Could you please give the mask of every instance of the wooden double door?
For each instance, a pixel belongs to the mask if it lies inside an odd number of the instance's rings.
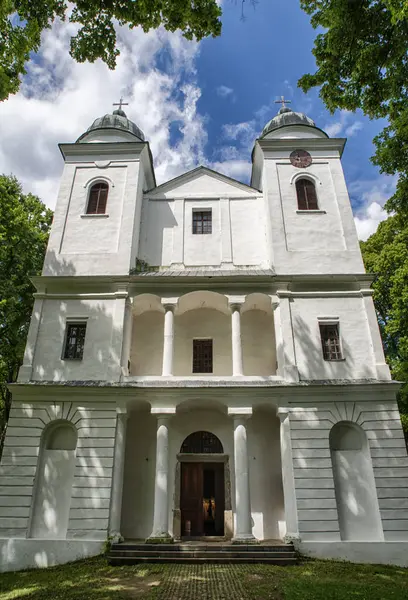
[[[182,462],[181,467],[181,492],[180,496],[181,518],[181,533],[183,537],[224,536],[224,514],[225,502],[224,463],[208,463]]]

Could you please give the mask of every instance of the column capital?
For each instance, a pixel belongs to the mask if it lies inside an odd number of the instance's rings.
[[[270,296],[270,297],[272,309],[274,312],[279,306],[280,302],[280,298],[275,294],[271,295]]]
[[[246,295],[226,295],[226,296],[228,300],[228,304],[229,308],[233,311],[237,310],[240,311],[246,299]]]
[[[290,409],[287,407],[277,407],[276,414],[280,420],[282,422],[286,420],[290,413]]]
[[[166,312],[169,311],[174,312],[178,305],[179,298],[177,297],[174,297],[170,298],[161,298],[161,303],[164,308]]]
[[[229,407],[228,410],[228,416],[232,417],[234,419],[239,419],[244,420],[248,419],[252,417],[253,411],[252,407]]]
[[[152,406],[151,410],[151,414],[159,419],[166,419],[170,418],[176,414],[176,408],[167,408],[169,407],[161,408],[153,408]]]
[[[117,415],[121,414],[124,415],[128,415],[128,412],[126,402],[122,400],[116,402],[116,411]]]

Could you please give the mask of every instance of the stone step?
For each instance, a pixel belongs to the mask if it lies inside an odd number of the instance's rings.
[[[195,550],[197,551],[181,552],[151,551],[134,550],[130,551],[125,550],[110,551],[109,558],[129,558],[150,557],[154,558],[158,557],[165,558],[172,558],[176,559],[181,558],[276,558],[280,559],[287,558],[296,558],[295,552],[286,553],[288,552],[251,552],[249,551],[245,553],[232,551],[220,553],[218,552]]]
[[[294,548],[292,544],[280,545],[261,545],[253,544],[249,545],[233,544],[217,545],[207,544],[187,544],[183,545],[177,544],[136,544],[118,543],[111,546],[111,551],[139,551],[146,552],[150,551],[171,552],[189,552],[200,551],[223,552],[280,552],[293,552]]]
[[[230,564],[234,563],[249,564],[253,563],[262,564],[271,564],[283,566],[295,565],[297,562],[296,558],[274,558],[264,557],[261,553],[255,558],[251,558],[246,556],[242,557],[217,556],[216,558],[204,557],[205,558],[193,557],[187,557],[177,558],[173,556],[169,557],[140,556],[138,557],[113,557],[109,556],[108,561],[111,566],[118,566],[129,565],[143,563],[167,563],[190,564]]]

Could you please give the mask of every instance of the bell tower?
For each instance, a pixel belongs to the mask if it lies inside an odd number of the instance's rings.
[[[360,251],[349,198],[341,162],[346,139],[331,138],[303,113],[295,112],[286,105],[286,101],[282,97],[282,106],[276,116],[266,124],[259,139],[256,140],[253,152],[252,186],[263,191],[266,213],[268,217],[268,236],[270,261],[278,274],[360,274],[365,273]]]
[[[65,162],[51,233],[42,275],[83,275],[128,275],[130,267],[134,266],[139,244],[139,234],[143,189],[155,187],[155,179],[149,145],[139,127],[129,119],[123,110],[122,98],[116,110],[99,118],[73,143],[60,144],[60,149]]]

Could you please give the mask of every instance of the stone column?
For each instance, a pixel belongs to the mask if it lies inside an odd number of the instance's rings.
[[[152,533],[149,539],[170,539],[168,521],[169,508],[168,503],[168,482],[169,460],[169,436],[168,423],[171,416],[175,413],[175,409],[152,409],[151,412],[157,416],[156,449],[155,483],[153,528]]]
[[[121,370],[122,376],[129,376],[130,372],[130,359],[132,336],[133,321],[132,306],[132,300],[129,298],[127,298],[125,304],[125,310],[123,328],[122,348],[121,361]]]
[[[294,382],[299,382],[299,374],[296,362],[295,348],[290,303],[290,299],[287,291],[277,291],[277,296],[272,296],[272,305],[274,312],[274,324],[276,343],[278,370],[277,368],[277,374],[287,381]]]
[[[241,308],[244,301],[238,301],[230,300],[229,304],[231,311],[232,348],[232,352],[233,376],[243,376],[242,344],[241,339]]]
[[[125,457],[126,435],[127,418],[128,416],[126,406],[117,407],[116,431],[114,451],[113,472],[113,476],[111,494],[109,524],[109,535],[118,540],[122,538],[120,530],[121,526],[122,496],[123,490],[124,468]]]
[[[278,408],[277,414],[280,420],[280,438],[281,454],[282,476],[286,526],[286,534],[285,539],[288,541],[299,540],[298,522],[296,501],[295,482],[292,455],[292,449],[290,432],[289,409]]]
[[[246,421],[252,414],[252,408],[240,408],[238,409],[228,409],[228,414],[233,417],[234,423],[234,460],[235,482],[235,493],[236,525],[235,534],[232,541],[236,543],[246,543],[257,542],[252,533],[252,524],[250,494],[249,467],[247,444],[247,434]]]
[[[162,376],[171,376],[173,372],[174,337],[174,313],[177,301],[173,300],[162,299],[162,304],[165,310],[164,331],[163,356]]]

